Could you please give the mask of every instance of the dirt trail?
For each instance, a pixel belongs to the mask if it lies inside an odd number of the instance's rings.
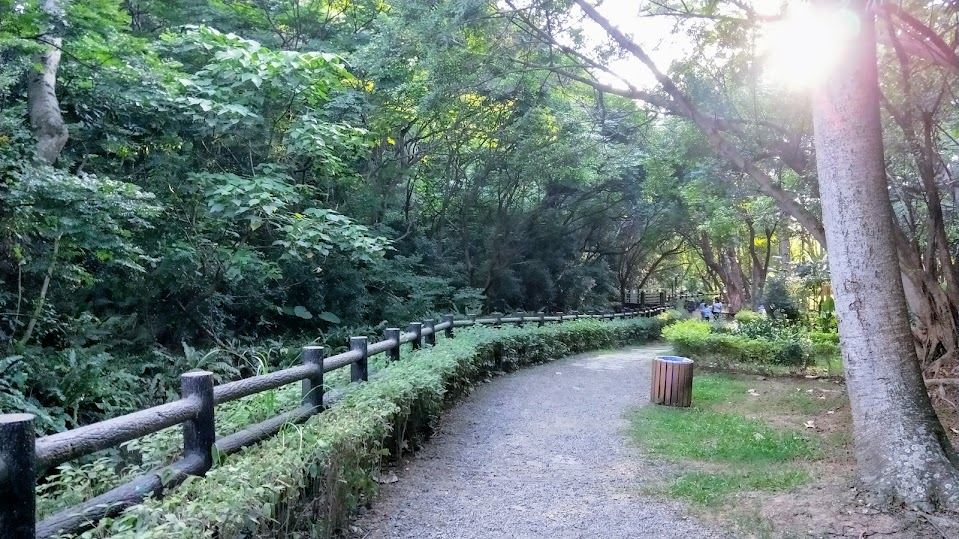
[[[645,458],[626,438],[624,414],[634,406],[648,402],[650,358],[668,351],[660,346],[652,345],[573,357],[513,373],[484,384],[444,416],[436,436],[398,471],[397,482],[385,485],[373,508],[355,522],[352,537],[429,539],[466,538],[634,539],[647,538],[703,539],[725,537],[722,533],[686,517],[679,504],[649,498],[640,493],[643,485],[662,476],[664,465]]]

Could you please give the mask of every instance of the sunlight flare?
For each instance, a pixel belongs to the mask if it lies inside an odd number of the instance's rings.
[[[784,18],[766,25],[759,42],[760,52],[764,58],[764,77],[774,84],[797,90],[808,89],[828,77],[847,48],[847,44],[860,30],[860,21],[857,15],[846,8],[826,9],[804,3],[791,6]]]

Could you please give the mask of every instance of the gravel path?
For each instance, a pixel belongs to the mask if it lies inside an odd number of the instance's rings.
[[[719,538],[723,535],[687,518],[679,505],[651,499],[639,493],[643,483],[662,474],[661,467],[638,452],[626,438],[624,413],[632,407],[648,401],[650,358],[668,350],[654,345],[569,358],[519,371],[483,384],[444,416],[437,434],[398,473],[398,481],[384,486],[372,509],[354,523],[353,537],[372,539],[531,538],[558,539]]]

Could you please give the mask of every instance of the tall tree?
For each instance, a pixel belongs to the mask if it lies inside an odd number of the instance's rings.
[[[60,109],[60,105],[57,95],[57,75],[62,54],[63,30],[66,24],[65,15],[66,0],[44,0],[43,12],[47,19],[41,38],[42,48],[35,56],[36,72],[28,79],[28,93],[30,124],[37,141],[37,156],[44,163],[51,164],[56,161],[67,142],[69,134]]]
[[[959,507],[959,474],[954,465],[959,461],[936,416],[926,392],[911,335],[896,248],[887,186],[880,114],[874,18],[866,0],[851,2],[823,2],[834,17],[846,17],[852,23],[844,49],[836,52],[838,59],[834,71],[814,92],[814,127],[823,216],[846,375],[853,414],[857,457],[863,482],[884,502],[898,500],[927,511],[940,504],[953,509]]]

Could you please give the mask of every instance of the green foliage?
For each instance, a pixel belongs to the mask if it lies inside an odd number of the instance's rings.
[[[813,343],[809,334],[800,328],[786,325],[781,321],[760,317],[756,318],[746,317],[748,321],[737,322],[731,325],[715,324],[693,320],[681,321],[664,329],[663,337],[672,343],[675,352],[679,355],[700,359],[756,365],[781,365],[793,368],[806,368],[812,365],[821,357],[831,357],[839,351],[834,343]],[[820,336],[816,339],[827,338]]]
[[[736,322],[742,325],[751,324],[756,324],[762,322],[763,316],[756,312],[746,309],[744,309],[735,314],[735,318]]]
[[[398,454],[402,447],[414,447],[418,438],[427,435],[449,400],[467,391],[471,384],[494,374],[500,368],[515,368],[593,349],[645,341],[658,335],[663,322],[653,319],[634,319],[609,322],[585,320],[537,328],[482,328],[459,332],[455,339],[441,339],[436,347],[405,355],[401,362],[384,366],[383,374],[349,392],[344,399],[302,425],[289,427],[260,444],[223,460],[202,479],[189,480],[160,499],[151,499],[101,523],[82,537],[146,538],[211,537],[215,535],[308,533],[325,537],[344,524],[345,517],[376,491],[375,475],[384,457]]]
[[[766,285],[765,293],[764,304],[771,317],[776,318],[782,318],[789,321],[798,321],[800,318],[800,312],[794,293],[789,288],[786,279],[782,278],[776,278],[768,281]]]
[[[632,102],[561,83],[549,74],[502,69],[512,58],[541,56],[548,50],[524,40],[507,21],[489,17],[486,9],[443,1],[428,9],[416,2],[306,2],[303,6],[213,2],[183,3],[78,0],[67,3],[57,94],[71,137],[53,168],[34,163],[25,84],[45,21],[38,2],[24,2],[0,23],[0,227],[11,232],[0,240],[0,343],[13,355],[18,342],[60,350],[102,344],[117,359],[156,347],[177,351],[183,341],[211,347],[221,341],[246,340],[410,320],[441,312],[523,308],[527,310],[607,308],[623,288],[656,271],[647,248],[677,244],[675,202],[647,189],[641,163],[648,116]],[[633,260],[591,252],[616,252],[631,245]],[[107,324],[114,330],[110,338],[101,337]]]

